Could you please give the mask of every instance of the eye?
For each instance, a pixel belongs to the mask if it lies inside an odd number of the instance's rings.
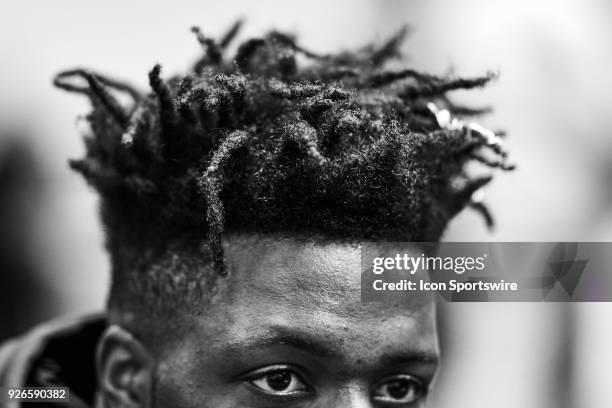
[[[390,377],[378,384],[373,393],[372,398],[374,401],[386,404],[408,404],[416,401],[422,397],[426,392],[426,388],[422,381],[410,375],[399,375]]]
[[[283,396],[293,395],[309,391],[309,386],[305,384],[298,374],[288,366],[282,365],[263,367],[247,377],[247,381],[261,391],[270,395]]]

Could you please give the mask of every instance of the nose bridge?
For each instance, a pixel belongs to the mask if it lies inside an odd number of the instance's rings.
[[[367,386],[357,383],[349,383],[339,389],[335,403],[332,407],[335,408],[372,408],[373,406],[371,402]]]

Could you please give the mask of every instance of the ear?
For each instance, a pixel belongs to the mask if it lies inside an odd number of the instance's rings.
[[[122,408],[142,408],[151,407],[155,361],[139,340],[126,330],[116,325],[111,325],[105,330],[98,344],[96,354],[96,365],[99,389],[105,407]]]

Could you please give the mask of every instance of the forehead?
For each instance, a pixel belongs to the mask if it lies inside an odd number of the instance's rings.
[[[235,237],[227,243],[225,250],[226,260],[230,275],[221,287],[232,301],[239,302],[243,299],[280,300],[295,307],[308,309],[324,307],[328,310],[348,317],[356,313],[369,311],[402,310],[404,314],[432,303],[428,296],[406,296],[399,305],[386,304],[384,308],[376,304],[369,306],[360,302],[361,262],[361,248],[359,244],[336,242],[320,242],[262,237]]]
[[[358,247],[351,245],[333,244],[318,245],[310,242],[265,239],[256,241],[242,239],[230,243],[226,249],[227,262],[232,285],[228,287],[228,295],[235,301],[239,301],[247,296],[252,300],[256,299],[281,301],[299,308],[313,309],[323,305],[331,307],[351,298],[351,294],[359,289],[359,273],[360,267]]]
[[[336,336],[356,338],[386,336],[387,340],[402,341],[409,340],[413,343],[422,343],[423,347],[437,344],[433,301],[430,297],[411,295],[395,303],[362,303],[360,294],[361,268],[360,245],[354,244],[328,242],[324,244],[298,240],[246,237],[239,237],[229,240],[225,248],[229,276],[220,280],[212,307],[216,312],[208,315],[218,316],[224,327],[234,327],[237,336],[242,331],[245,335],[260,330],[287,328],[318,333],[330,338]]]

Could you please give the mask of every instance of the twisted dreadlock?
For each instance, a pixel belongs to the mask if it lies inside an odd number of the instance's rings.
[[[483,203],[474,199],[478,191],[491,180],[491,176],[470,176],[465,169],[467,162],[478,161],[490,167],[510,168],[498,135],[474,124],[466,124],[450,115],[479,115],[487,110],[454,105],[447,96],[450,91],[482,87],[494,77],[490,74],[474,78],[455,78],[426,74],[412,69],[394,70],[384,69],[388,60],[397,57],[406,32],[405,28],[379,47],[369,46],[357,51],[323,55],[302,48],[291,35],[277,32],[242,42],[233,58],[227,58],[227,49],[242,25],[239,21],[219,40],[208,37],[198,28],[192,29],[205,52],[188,75],[163,80],[159,64],[148,73],[152,93],[146,95],[125,84],[85,70],[64,71],[57,76],[54,83],[62,89],[87,94],[94,107],[87,118],[93,134],[86,136],[87,157],[69,163],[100,192],[111,253],[117,258],[119,253],[174,240],[208,242],[216,271],[224,275],[223,232],[255,232],[321,236],[342,239],[437,241],[451,218],[467,205],[479,210],[490,225],[493,220]],[[127,93],[133,100],[129,108],[118,102],[117,93]],[[80,87],[74,83],[77,76],[86,80]],[[297,56],[302,56],[307,62],[299,65]]]

